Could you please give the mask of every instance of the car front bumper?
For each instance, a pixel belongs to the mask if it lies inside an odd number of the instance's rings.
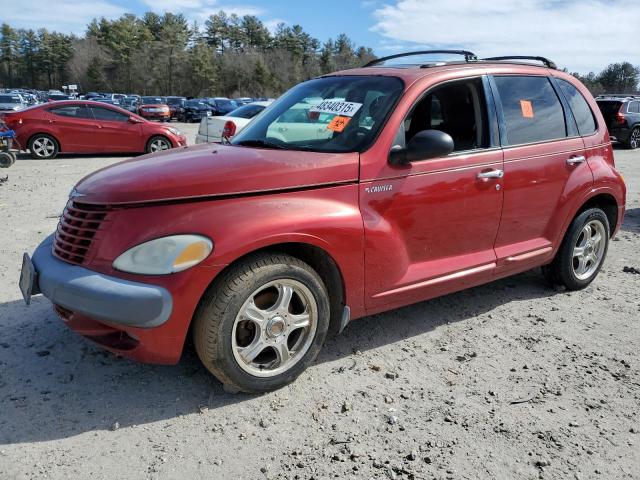
[[[173,301],[171,294],[165,289],[159,286],[129,281],[98,273],[77,265],[70,264],[57,259],[52,253],[53,234],[40,244],[34,252],[32,260],[36,273],[36,289],[56,305],[74,313],[116,326],[147,328],[157,327],[165,323],[172,313]]]

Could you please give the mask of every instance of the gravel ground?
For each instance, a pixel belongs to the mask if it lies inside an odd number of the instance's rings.
[[[0,186],[0,259],[0,479],[80,478],[133,479],[345,478],[508,479],[560,478],[640,479],[640,379],[639,274],[623,272],[625,266],[640,269],[640,154],[618,149],[615,156],[629,188],[626,223],[611,248],[601,275],[588,289],[576,293],[556,292],[546,287],[539,273],[531,272],[421,304],[352,322],[342,335],[329,340],[315,365],[290,386],[265,396],[230,395],[204,370],[190,347],[178,366],[144,366],[107,354],[65,328],[54,314],[48,301],[37,296],[29,308],[23,305],[17,285],[22,251],[31,251],[54,228],[71,186],[87,173],[127,157],[65,157],[52,161],[20,160],[8,170],[9,180]],[[193,138],[195,126],[182,126]]]

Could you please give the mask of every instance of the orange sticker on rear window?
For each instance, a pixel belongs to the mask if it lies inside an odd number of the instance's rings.
[[[534,114],[533,107],[531,101],[525,100],[520,100],[520,104],[522,112],[522,116],[525,118],[534,118]]]
[[[327,125],[327,129],[331,130],[335,132],[342,132],[347,125],[351,119],[350,117],[337,116]]]

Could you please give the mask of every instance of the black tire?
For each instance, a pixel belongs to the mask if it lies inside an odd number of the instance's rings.
[[[29,139],[28,143],[28,147],[31,157],[35,159],[53,159],[59,154],[59,142],[53,137],[47,134],[41,134],[36,134]],[[47,145],[47,149],[43,149],[40,145],[41,144]],[[48,145],[52,145],[52,149],[48,149]]]
[[[278,253],[259,253],[251,256],[233,266],[215,282],[204,295],[194,315],[193,338],[197,353],[205,367],[224,384],[227,391],[242,391],[248,393],[261,393],[271,391],[284,386],[295,380],[316,358],[325,340],[330,322],[330,304],[326,288],[318,274],[307,264],[292,256]],[[309,335],[310,346],[288,369],[277,375],[266,377],[255,376],[245,370],[234,356],[232,342],[232,334],[236,318],[246,301],[263,286],[278,280],[291,280],[303,284],[311,293],[317,307],[317,324],[314,336]]]
[[[171,141],[167,138],[161,135],[155,135],[149,139],[146,145],[145,149],[145,153],[154,153],[158,151],[162,151],[153,146],[161,142],[168,147],[161,150],[167,150],[173,148]]]
[[[14,163],[16,159],[12,152],[0,152],[0,168],[9,168]]]
[[[543,273],[548,282],[554,285],[563,285],[569,290],[579,290],[588,286],[597,276],[604,262],[608,250],[610,235],[610,226],[606,215],[600,208],[592,208],[582,212],[574,218],[553,261],[542,268]],[[603,227],[602,240],[604,244],[602,252],[598,258],[597,267],[585,278],[581,278],[576,274],[575,265],[574,249],[582,237],[584,228],[589,224],[594,225],[599,224]]]
[[[640,127],[636,126],[631,132],[627,141],[625,144],[626,147],[630,149],[635,149],[640,148]]]

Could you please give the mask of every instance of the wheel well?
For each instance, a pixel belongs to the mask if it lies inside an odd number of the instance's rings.
[[[588,209],[593,208],[599,208],[604,212],[609,222],[610,230],[611,228],[610,235],[613,235],[618,218],[618,206],[614,197],[609,194],[600,194],[591,198],[584,204],[582,206],[576,214],[576,216]]]
[[[273,245],[247,253],[230,264],[226,266],[224,270],[220,272],[212,282],[209,288],[214,285],[217,279],[223,278],[225,272],[230,268],[247,257],[262,252],[275,252],[287,254],[296,258],[306,263],[314,269],[321,278],[327,289],[330,301],[331,315],[329,329],[329,334],[336,334],[339,330],[345,303],[345,288],[342,275],[334,259],[324,250],[320,248],[309,244],[301,243],[285,243]]]
[[[53,135],[49,133],[45,132],[36,132],[29,137],[27,141],[26,148],[30,148],[29,147],[33,138],[38,135],[45,135],[53,139],[56,143],[58,148],[58,152],[62,152],[62,146],[59,140]]]
[[[152,139],[159,137],[164,139],[169,142],[172,148],[173,146],[173,142],[166,136],[162,134],[153,134],[148,138],[146,143],[145,144],[145,152],[147,150]]]

